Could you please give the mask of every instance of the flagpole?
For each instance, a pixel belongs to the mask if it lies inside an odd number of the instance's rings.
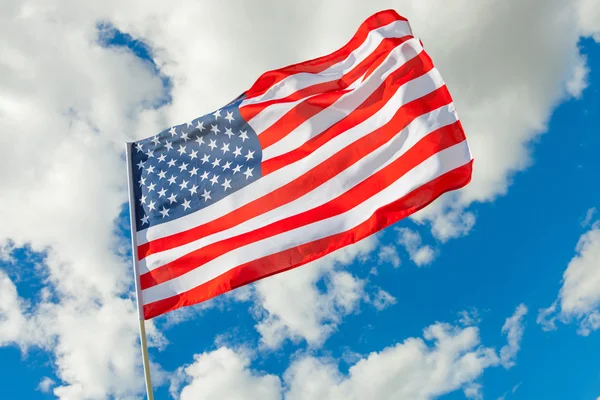
[[[145,321],[143,313],[142,300],[142,294],[140,289],[139,272],[138,268],[137,243],[135,224],[136,220],[135,211],[135,198],[133,189],[132,157],[131,155],[132,143],[126,143],[126,154],[128,181],[129,202],[130,214],[130,222],[134,278],[136,293],[136,301],[138,310],[140,339],[145,380],[146,390],[148,400],[154,400],[152,387],[145,326]]]

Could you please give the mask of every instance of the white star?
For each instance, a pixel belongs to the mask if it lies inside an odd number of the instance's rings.
[[[249,150],[247,155],[245,157],[247,161],[251,159],[253,159],[253,154],[254,156],[255,151],[251,151]]]
[[[210,139],[210,144],[208,145],[211,149],[211,152],[215,148],[217,147],[216,142],[216,140]]]
[[[197,192],[198,186],[194,184],[191,188],[187,189],[190,191],[190,194],[196,194]]]
[[[155,189],[155,183],[150,183],[148,186],[148,192],[154,191]]]
[[[190,157],[193,161],[193,159],[197,158],[197,152],[196,150],[192,150],[190,154]]]
[[[152,141],[156,146],[159,145],[160,141],[158,137],[159,136],[154,136],[154,139],[153,137]]]
[[[243,149],[237,146],[236,147],[235,151],[233,151],[233,155],[234,154],[236,158],[241,155],[241,151]]]
[[[217,125],[211,125],[211,133],[212,131],[215,135],[220,132]]]
[[[180,172],[184,172],[182,171],[187,170],[187,168],[188,164],[186,163],[181,162],[183,163],[179,166]]]
[[[244,143],[246,139],[249,139],[248,135],[247,137],[247,132],[245,131],[240,131],[240,135],[239,136],[242,140]]]
[[[181,181],[183,182],[179,185],[182,190],[187,188],[187,186],[189,182],[184,180]]]
[[[148,221],[149,217],[146,215],[144,215],[141,219],[142,225],[150,223]]]
[[[169,132],[172,136],[172,137],[176,136],[176,132],[175,127],[171,127],[169,131]]]
[[[143,150],[143,145],[141,143],[137,143],[136,146],[137,153],[138,152],[142,152]]]
[[[186,126],[189,127],[191,127],[193,125],[191,121],[187,122],[186,121]]]
[[[149,174],[154,173],[154,166],[150,165],[151,166],[147,167],[146,171],[148,175]]]
[[[247,180],[248,178],[253,176],[252,172],[253,170],[253,168],[249,168],[249,166],[246,171],[243,173],[246,177]]]
[[[166,142],[165,147],[168,150],[173,150],[173,147],[171,142]]]
[[[220,159],[219,159],[215,157],[215,159],[212,164],[213,168],[216,168],[214,167],[220,166]]]
[[[167,209],[167,208],[163,206],[163,209],[159,211],[161,212],[159,213],[161,213],[163,218],[166,218],[164,217],[169,216],[169,209]]]
[[[173,174],[171,177],[171,178],[168,179],[169,185],[170,186],[171,184],[175,184],[176,182],[176,178]]]
[[[163,187],[158,193],[159,194],[159,198],[160,198],[166,195],[166,191]]]
[[[148,203],[148,209],[151,210],[155,210],[155,204],[157,204],[153,201],[150,201],[149,205]]]
[[[201,180],[204,181],[202,180],[208,179],[209,174],[208,171],[206,171],[201,175]]]
[[[145,154],[149,157],[147,158],[153,158],[154,156],[154,151],[152,150],[147,150],[149,151]]]
[[[199,168],[193,167],[191,171],[188,173],[190,173],[190,177],[191,176],[197,175],[198,169]]]
[[[204,128],[203,123],[205,121],[198,121],[197,124],[196,129],[197,129],[201,132],[203,132],[205,130],[205,126]]]
[[[173,204],[171,203],[176,202],[176,196],[173,192],[168,198],[169,202],[169,204]]]
[[[159,178],[159,180],[166,178],[166,172],[162,170],[157,174]]]
[[[183,131],[180,137],[180,138],[186,142],[191,139],[188,138],[189,133],[183,133]]]
[[[168,162],[168,166],[171,167],[175,166],[176,162],[174,159],[172,159]]]
[[[212,175],[214,176],[210,179],[211,185],[213,185],[219,182],[218,181],[219,176],[217,175]]]
[[[202,161],[202,165],[203,164],[207,162],[209,162],[209,157],[206,153],[201,160]]]
[[[176,151],[178,151],[180,155],[182,155],[186,153],[185,148],[186,150],[186,146],[182,145],[181,144],[179,150]]]
[[[223,147],[221,149],[223,152],[224,155],[225,153],[230,151],[229,148],[229,143],[223,143]]]
[[[212,192],[210,191],[206,191],[208,190],[204,189],[204,193],[200,196],[203,197],[205,202],[209,199],[211,199],[210,193]]]
[[[234,120],[233,115],[233,113],[231,112],[226,112],[226,116],[225,119],[230,123]]]
[[[233,132],[232,132],[231,128],[226,128],[226,130],[224,134],[228,136],[228,137],[230,140],[232,136],[234,136]]]
[[[231,162],[227,161],[223,167],[222,166],[224,172],[226,170],[229,169],[230,169],[231,165]]]
[[[220,117],[221,116],[220,112],[222,111],[220,110],[218,110],[214,112],[213,115],[215,118],[215,120],[217,120],[219,116]]]
[[[146,196],[144,195],[142,195],[140,199],[140,204],[143,205],[145,204],[146,200]]]
[[[165,154],[161,154],[158,158],[158,160],[157,158],[158,162],[164,162],[166,157],[166,155]]]
[[[184,211],[190,208],[191,208],[190,203],[190,201],[186,199],[184,199],[182,206],[184,207]]]
[[[204,141],[202,136],[198,136],[195,141],[196,143],[197,141],[199,147],[201,145],[204,144]]]
[[[231,184],[230,186],[231,180],[227,179],[225,179],[223,184],[220,185],[224,187],[224,190],[225,192],[228,188],[231,189]]]
[[[146,178],[142,177],[141,178],[138,182],[140,185],[141,186],[145,185]]]
[[[236,167],[234,167],[233,172],[234,176],[236,174],[234,173],[240,172],[241,168],[241,165],[236,165]]]
[[[137,164],[138,168],[138,169],[142,169],[144,165],[144,163],[145,162],[141,161]]]

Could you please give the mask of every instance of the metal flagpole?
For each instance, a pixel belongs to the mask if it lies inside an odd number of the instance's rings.
[[[137,252],[137,242],[135,224],[136,220],[135,211],[135,198],[133,188],[132,157],[131,156],[132,143],[126,143],[126,154],[128,181],[131,237],[134,278],[136,293],[136,299],[138,310],[140,338],[144,372],[146,389],[148,400],[154,400],[151,379],[145,325],[145,321],[143,313],[142,300],[142,296],[140,286],[138,265],[137,261],[138,257]]]

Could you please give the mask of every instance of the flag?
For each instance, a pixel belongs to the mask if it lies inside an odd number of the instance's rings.
[[[139,295],[145,319],[206,300],[255,281],[302,265],[340,248],[356,242],[416,212],[446,192],[465,186],[471,179],[472,157],[447,86],[405,19],[390,9],[369,17],[345,46],[326,56],[264,73],[251,87],[231,103],[215,111],[142,140],[128,144],[133,237]]]

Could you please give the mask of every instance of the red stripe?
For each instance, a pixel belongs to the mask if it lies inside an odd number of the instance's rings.
[[[248,99],[254,97],[264,94],[270,87],[291,75],[298,73],[318,73],[325,70],[331,66],[344,60],[365,41],[370,31],[374,30],[387,25],[395,21],[404,20],[408,20],[400,15],[393,10],[386,10],[375,14],[370,17],[360,26],[352,39],[344,46],[331,54],[307,61],[291,65],[280,69],[269,71],[260,76],[251,88],[245,92]]]
[[[391,51],[403,43],[413,38],[412,36],[405,36],[401,38],[385,38],[375,50],[358,65],[339,79],[313,85],[299,90],[283,98],[266,101],[259,103],[242,106],[239,111],[243,119],[249,121],[268,107],[274,104],[293,102],[317,94],[323,94],[329,92],[339,93],[338,97],[342,95],[344,90],[371,69],[372,65],[378,65],[385,60]],[[259,133],[261,138],[267,131]],[[283,126],[287,128],[286,125],[280,125],[279,129]],[[297,107],[303,103],[300,103]]]
[[[148,273],[143,274],[140,278],[141,288],[146,289],[180,276],[209,262],[226,253],[254,242],[273,237],[279,234],[347,212],[391,185],[411,170],[432,156],[441,151],[465,140],[465,136],[459,121],[431,133],[421,140],[400,157],[381,170],[361,182],[336,198],[324,204],[299,214],[282,219],[268,225],[207,246],[189,253]],[[370,140],[377,142],[372,145],[378,147],[389,141],[396,133],[390,131],[389,135],[380,134]]]
[[[151,241],[138,247],[138,258],[141,260],[151,254],[174,248],[237,225],[249,219],[269,211],[287,203],[307,193],[338,174],[375,149],[378,135],[387,136],[394,135],[406,127],[413,119],[450,103],[452,99],[446,87],[442,87],[429,94],[406,104],[398,109],[394,117],[384,126],[372,132],[346,147],[303,175],[256,200],[238,208],[228,214],[207,223],[173,235]]]
[[[264,176],[301,159],[309,155],[315,150],[337,136],[357,125],[365,121],[381,109],[394,95],[400,87],[410,81],[426,74],[434,68],[431,58],[423,51],[418,56],[410,60],[397,70],[390,74],[386,79],[361,105],[354,110],[346,117],[320,134],[310,139],[300,147],[289,152],[265,161],[261,165],[261,171]],[[262,144],[262,135],[258,137]]]
[[[425,207],[445,192],[458,189],[468,184],[471,178],[472,161],[443,175],[414,190],[402,198],[380,208],[366,221],[350,230],[286,250],[240,265],[212,280],[186,292],[163,300],[144,305],[144,318],[149,319],[184,306],[194,305],[253,282],[297,267],[324,256],[338,249],[354,243],[404,218]]]

